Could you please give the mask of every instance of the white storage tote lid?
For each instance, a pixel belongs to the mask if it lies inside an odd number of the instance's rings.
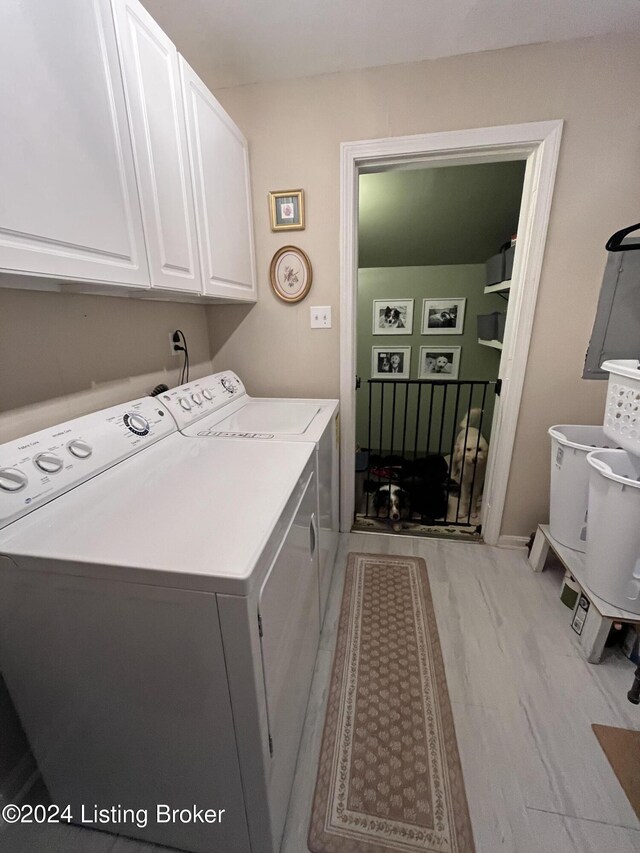
[[[607,399],[605,407],[604,428],[605,434],[618,445],[631,453],[640,454],[640,361],[633,359],[609,360],[602,363],[602,370],[609,372]]]
[[[586,547],[586,524],[589,477],[589,470],[586,459],[588,453],[597,448],[612,446],[612,442],[607,438],[601,426],[581,425],[555,425],[548,430],[552,440],[551,465],[550,514],[550,533],[560,543],[572,549],[584,552]]]
[[[589,519],[585,567],[587,584],[592,591],[612,605],[640,615],[640,459],[624,450],[597,450],[588,454],[587,461],[590,467],[589,490]]]

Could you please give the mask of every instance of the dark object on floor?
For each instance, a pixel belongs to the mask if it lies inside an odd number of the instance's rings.
[[[631,688],[628,692],[627,697],[630,702],[636,705],[640,704],[640,666],[638,666],[635,671],[634,680],[633,684]]]
[[[640,765],[640,731],[600,725],[592,723],[592,728],[607,758],[631,805],[640,819],[640,775],[637,770]]]
[[[384,508],[389,505],[390,485],[403,490],[401,518],[409,518],[413,514],[419,514],[422,521],[428,522],[444,518],[447,510],[447,492],[448,466],[443,456],[438,454],[430,454],[413,460],[408,460],[396,455],[370,457],[369,478],[364,484],[364,490],[373,495],[372,503],[373,513],[369,506],[367,514],[383,518],[392,517],[384,512]],[[450,492],[454,493],[454,488],[450,486]]]
[[[335,853],[340,850],[361,853],[448,851],[474,853],[474,844],[444,666],[425,561],[414,557],[351,553],[349,557],[309,834],[309,849],[315,853]]]
[[[446,485],[449,473],[447,464],[443,456],[437,454],[433,454],[422,458],[418,459],[408,465],[407,473],[402,480],[402,486],[408,492],[412,513],[419,513],[422,521],[431,521],[444,518],[447,510],[447,490]]]

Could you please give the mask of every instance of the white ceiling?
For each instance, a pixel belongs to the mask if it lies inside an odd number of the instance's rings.
[[[315,75],[345,70],[416,61],[503,48],[523,44],[558,41],[617,32],[640,32],[640,0],[141,0],[211,89],[257,82]]]

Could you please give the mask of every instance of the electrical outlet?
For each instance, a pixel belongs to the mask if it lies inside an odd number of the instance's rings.
[[[181,343],[176,344],[173,339],[175,332],[170,332],[170,351],[172,356],[179,356],[183,354],[183,350],[181,349],[176,350],[174,347],[177,345],[181,347]]]
[[[331,306],[310,306],[310,324],[311,328],[317,328],[326,329],[331,328],[332,323],[331,316]]]

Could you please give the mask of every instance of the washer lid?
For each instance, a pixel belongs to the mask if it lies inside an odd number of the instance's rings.
[[[253,585],[255,568],[315,448],[313,443],[186,440],[180,434],[172,435],[11,524],[0,532],[0,552],[12,557],[21,567],[61,573],[123,580],[215,592],[246,594]]]
[[[268,399],[264,400],[251,400],[231,414],[219,421],[215,421],[215,429],[230,432],[245,432],[274,433],[282,435],[300,435],[306,432],[320,410],[320,406],[314,401],[284,401]]]

